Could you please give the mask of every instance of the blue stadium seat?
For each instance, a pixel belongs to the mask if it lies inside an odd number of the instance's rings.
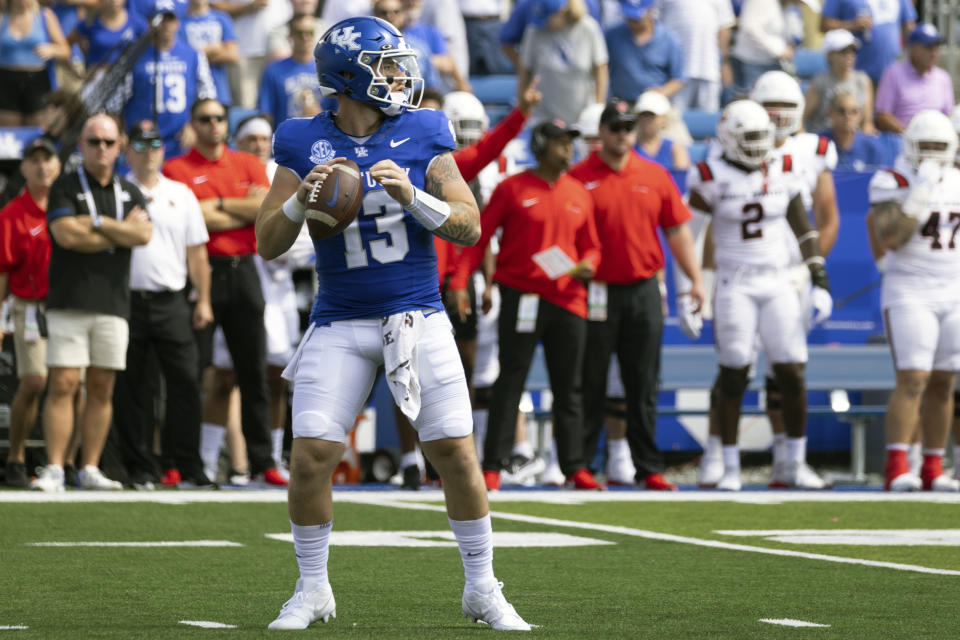
[[[517,77],[512,74],[475,76],[469,78],[469,82],[477,98],[484,104],[510,104],[514,101],[517,91]]]
[[[688,147],[688,152],[692,163],[700,162],[701,161],[706,160],[709,146],[707,142],[693,142]]]
[[[489,119],[489,123],[491,127],[498,123],[512,110],[512,106],[501,104],[485,104],[485,110]]]
[[[794,57],[794,62],[796,73],[799,78],[811,78],[819,73],[826,71],[828,67],[825,54],[822,50],[801,47],[796,49]]]
[[[706,111],[694,109],[689,109],[682,113],[683,120],[691,136],[695,140],[704,140],[715,136],[716,126],[720,116],[720,112]]]

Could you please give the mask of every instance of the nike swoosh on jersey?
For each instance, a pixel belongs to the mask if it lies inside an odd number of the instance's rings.
[[[208,178],[204,175],[200,175],[202,176],[197,176],[193,178],[193,183],[196,184],[200,184],[206,182]]]
[[[30,235],[34,237],[38,236],[43,230],[43,225],[41,225],[30,229],[29,230]]]
[[[328,201],[324,201],[327,206],[332,208],[336,203],[338,196],[339,179],[339,175],[335,177],[334,190],[331,199]]]
[[[536,198],[532,198],[532,199],[523,200],[521,204],[525,207],[529,207],[534,205],[538,203],[540,199]]]
[[[408,137],[400,140],[397,140],[391,139],[389,144],[391,148],[394,148],[399,146],[403,144],[409,140],[410,138]]]
[[[600,181],[590,181],[592,182],[588,182],[584,183],[584,187],[588,190],[591,190],[596,188],[600,183]]]

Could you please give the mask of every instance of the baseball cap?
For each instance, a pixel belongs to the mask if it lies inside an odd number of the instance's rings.
[[[620,0],[620,6],[621,12],[624,18],[637,20],[643,18],[654,6],[656,0]]]
[[[632,125],[636,123],[636,115],[627,102],[620,100],[612,100],[605,106],[600,118],[600,124],[608,127],[615,124],[622,123]]]
[[[844,50],[852,46],[859,49],[860,45],[856,37],[850,31],[843,29],[829,30],[824,36],[823,43],[823,48],[826,53]]]
[[[929,23],[922,23],[917,25],[913,31],[908,35],[908,44],[919,44],[929,46],[942,44],[943,40],[939,32],[935,26]]]
[[[560,120],[543,121],[535,126],[532,132],[532,136],[537,136],[541,135],[546,138],[551,139],[561,138],[565,136],[569,136],[573,138],[577,137],[581,134],[577,129],[567,125],[566,123]]]
[[[639,114],[647,112],[657,115],[666,115],[670,110],[671,106],[669,101],[666,96],[659,92],[648,90],[641,94],[635,106],[635,113]]]
[[[149,120],[141,120],[132,127],[127,134],[130,142],[143,142],[162,139],[155,124]]]
[[[34,152],[40,150],[45,151],[51,155],[57,155],[57,150],[55,144],[50,138],[44,135],[42,135],[34,139],[24,146],[22,154],[23,159],[27,157]]]
[[[567,7],[569,0],[533,0],[530,16],[530,22],[537,27],[543,28],[552,14]]]
[[[170,14],[179,18],[181,13],[180,6],[183,3],[180,3],[175,0],[156,0],[150,8],[146,17],[149,20],[161,14]]]

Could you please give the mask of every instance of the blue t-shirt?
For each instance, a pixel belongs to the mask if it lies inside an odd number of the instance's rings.
[[[835,139],[831,131],[827,130],[820,134],[835,143],[838,156],[836,170],[845,171],[868,171],[877,167],[888,166],[884,147],[881,141],[876,137],[867,135],[860,131],[855,132],[853,143],[849,150],[842,149]]]
[[[435,27],[421,21],[419,21],[411,25],[407,26],[404,30],[405,37],[412,35],[418,38],[427,44],[432,54],[437,55],[447,55],[450,51],[445,37],[442,32]]]
[[[417,53],[417,61],[424,84],[425,88],[430,88],[439,89],[444,87],[443,81],[436,69],[430,61],[430,57],[432,53],[430,46],[427,42],[419,38],[416,34],[405,32],[404,37],[407,43]]]
[[[500,26],[499,39],[501,44],[508,44],[517,45],[521,42],[524,33],[530,22],[536,0],[518,0],[507,20]],[[603,24],[598,0],[586,0],[585,4],[589,13],[599,24]]]
[[[656,154],[652,155],[648,154],[642,146],[638,143],[634,148],[637,154],[646,159],[650,160],[659,164],[670,171],[674,170],[672,153],[673,141],[667,138],[661,138],[661,144]]]
[[[661,86],[671,79],[685,79],[683,50],[675,35],[661,24],[657,23],[652,37],[645,45],[638,47],[626,22],[606,30],[605,37],[609,55],[610,96],[624,99],[632,103],[642,93],[648,89]]]
[[[312,59],[308,62],[297,62],[291,57],[269,64],[264,71],[258,97],[258,110],[272,116],[275,125],[289,118],[305,116],[301,108],[301,95],[304,91],[313,93],[313,98],[318,104],[321,100],[319,84],[315,64]]]
[[[82,20],[76,27],[77,33],[88,41],[88,47],[85,60],[88,65],[114,62],[119,54],[127,43],[138,38],[147,31],[148,26],[145,20],[136,14],[128,11],[128,18],[124,25],[118,30],[111,30],[101,23],[99,18],[94,18],[92,22]]]
[[[855,34],[862,44],[857,54],[856,68],[867,73],[876,85],[887,66],[897,58],[901,51],[901,28],[903,24],[917,20],[917,13],[910,0],[826,0],[821,13],[825,17],[847,21],[853,20],[863,13],[869,13],[874,25],[866,41],[862,40],[860,32]]]
[[[201,51],[212,45],[218,45],[224,42],[232,42],[237,40],[233,21],[229,15],[223,12],[215,10],[210,10],[203,14],[183,17],[181,21],[180,35],[196,50]],[[210,64],[210,70],[217,93],[218,100],[228,107],[232,102],[226,66]]]
[[[387,157],[407,171],[412,185],[423,189],[428,166],[434,157],[453,150],[456,146],[452,127],[442,111],[424,109],[386,118],[375,134],[363,139],[350,138],[336,127],[333,114],[323,113],[314,117],[288,120],[278,125],[274,137],[273,152],[277,163],[292,170],[302,179],[314,167],[339,155],[355,161],[361,170],[365,193],[362,208],[356,219],[340,234],[314,243],[319,287],[310,318],[311,322],[321,325],[337,320],[384,317],[399,312],[420,309],[443,309],[439,291],[434,236],[395,201],[368,174],[370,166]]]

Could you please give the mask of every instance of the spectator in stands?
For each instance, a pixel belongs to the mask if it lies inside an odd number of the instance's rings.
[[[5,481],[8,486],[23,488],[28,486],[25,443],[37,420],[39,405],[47,380],[46,351],[46,325],[41,319],[49,287],[48,270],[51,248],[46,223],[46,212],[50,188],[60,172],[60,162],[53,144],[46,136],[32,141],[24,148],[20,171],[26,183],[23,191],[0,211],[0,300],[10,294],[13,298],[14,351],[16,357],[18,385],[10,404],[9,446],[5,468]]]
[[[69,34],[69,44],[77,44],[84,54],[84,61],[89,75],[89,68],[96,66],[105,66],[115,61],[126,44],[140,37],[148,28],[146,20],[138,14],[129,12],[126,8],[126,0],[99,0],[96,13],[91,12],[87,14],[86,19],[79,22],[75,31]]]
[[[228,106],[233,104],[228,79],[228,70],[237,63],[239,58],[236,34],[232,18],[226,13],[210,8],[210,0],[190,0],[188,11],[182,19],[181,34],[189,45],[206,56],[218,100]]]
[[[709,111],[719,111],[722,88],[732,85],[733,77],[728,55],[732,28],[736,22],[730,0],[661,0],[659,7],[659,18],[662,25],[674,33],[683,50],[685,83],[673,97],[673,105],[680,110],[694,108]]]
[[[507,20],[502,24],[499,35],[502,50],[514,67],[519,69],[520,63],[519,46],[528,27],[531,23],[538,0],[517,0]],[[585,0],[585,5],[588,13],[600,25],[601,19],[600,4],[599,0]]]
[[[328,25],[333,25],[342,20],[350,17],[372,15],[372,6],[373,4],[371,0],[325,0],[322,11],[321,20]]]
[[[936,28],[927,22],[917,26],[908,37],[907,59],[895,61],[884,71],[877,89],[876,106],[876,125],[882,131],[902,133],[914,115],[925,109],[933,109],[949,115],[953,108],[953,82],[948,72],[937,66],[940,58],[942,39]]]
[[[266,341],[263,322],[264,300],[253,258],[256,251],[254,221],[269,184],[263,164],[253,155],[229,149],[225,143],[227,135],[227,115],[225,107],[214,99],[200,99],[191,108],[192,127],[196,130],[196,145],[184,156],[167,161],[163,169],[166,176],[189,185],[200,202],[210,237],[207,248],[212,272],[211,298],[215,321],[208,329],[211,335],[215,326],[222,326],[241,392],[242,425],[252,474],[257,481],[273,485],[287,485],[271,455],[266,377]],[[223,439],[229,395],[232,389],[232,380],[219,379],[206,394],[200,452],[206,463],[208,453],[218,454]],[[217,416],[217,424],[210,422],[212,416]]]
[[[657,163],[669,171],[686,171],[690,165],[690,157],[685,145],[675,143],[673,140],[662,135],[667,123],[667,116],[670,110],[670,101],[659,91],[648,90],[641,95],[634,108],[637,127],[635,150],[641,157]]]
[[[116,429],[125,466],[131,483],[138,489],[152,489],[157,480],[154,453],[154,386],[150,379],[155,369],[148,365],[153,358],[158,362],[165,389],[165,409],[161,435],[160,466],[163,486],[178,486],[183,480],[193,486],[211,486],[211,482],[204,473],[199,453],[201,420],[201,403],[197,347],[193,332],[206,326],[214,319],[210,302],[210,272],[206,248],[208,234],[197,199],[186,185],[160,175],[163,158],[163,141],[151,120],[134,124],[128,134],[127,163],[132,170],[128,177],[143,193],[155,231],[147,244],[133,249],[130,261],[130,337],[126,357],[126,369],[118,376],[115,395]],[[183,292],[188,276],[198,296],[192,312]]]
[[[566,122],[574,122],[587,104],[605,101],[609,79],[607,49],[598,23],[587,14],[583,0],[534,0],[530,27],[523,36],[518,71],[518,96],[522,95],[537,76],[543,98],[530,115],[533,122],[556,119]]]
[[[437,88],[445,92],[451,89],[465,91],[470,89],[451,55],[445,38],[441,31],[433,26],[414,19],[414,13],[400,0],[378,0],[374,2],[373,15],[389,22],[402,32],[407,42],[417,50],[419,63],[427,87]]]
[[[377,0],[373,6],[373,15],[389,22],[404,34],[405,40],[417,53],[417,60],[424,82],[425,87],[440,90],[442,94],[445,90],[444,81],[438,69],[433,63],[434,56],[430,43],[415,34],[409,34],[405,31],[408,21],[408,15],[402,4],[401,0]]]
[[[85,489],[122,489],[121,484],[104,476],[97,466],[110,426],[115,373],[124,368],[128,337],[130,248],[148,243],[153,227],[146,210],[147,203],[136,185],[114,174],[114,165],[119,153],[120,130],[114,117],[98,113],[85,121],[80,136],[81,164],[75,173],[61,175],[52,186],[49,195],[47,217],[52,249],[49,271],[50,285],[47,302],[49,384],[43,410],[43,424],[48,462],[30,488],[48,491],[64,491],[64,459],[73,429],[73,403],[82,368],[86,368],[86,406],[81,419],[82,446],[78,482]]]
[[[264,69],[269,62],[268,55],[268,43],[270,32],[275,26],[287,23],[292,16],[291,6],[289,0],[220,0],[211,3],[213,7],[230,15],[233,20],[237,37],[239,58],[237,64],[227,69],[233,104],[250,109],[256,107],[257,95]],[[339,2],[331,2],[327,4],[339,5]]]
[[[601,149],[574,167],[569,174],[584,183],[593,199],[598,237],[604,249],[595,276],[590,283],[586,354],[583,365],[585,430],[587,438],[587,457],[591,455],[604,422],[608,368],[612,354],[618,357],[627,403],[627,439],[636,472],[636,481],[649,489],[676,489],[661,475],[665,466],[655,440],[657,395],[663,325],[663,314],[657,274],[664,266],[663,252],[657,237],[657,228],[662,229],[675,259],[690,279],[690,288],[683,293],[699,308],[705,296],[692,235],[685,223],[691,216],[670,175],[662,168],[631,153],[636,142],[637,116],[627,103],[613,101],[606,106],[600,120]],[[622,456],[624,452],[611,450],[610,457]],[[657,94],[664,107],[668,107],[666,97]]]
[[[501,244],[493,279],[500,287],[502,305],[498,324],[500,373],[492,392],[483,461],[484,477],[488,489],[499,489],[501,471],[510,462],[520,398],[537,343],[543,340],[554,403],[552,409],[560,465],[569,482],[579,489],[602,489],[587,468],[583,452],[583,417],[581,381],[586,333],[587,293],[584,282],[593,276],[601,255],[593,219],[593,204],[585,187],[566,173],[572,159],[575,131],[557,122],[543,122],[533,128],[530,147],[538,163],[534,168],[506,179],[497,186],[481,216],[481,238],[475,246],[465,248],[449,287],[456,299],[456,308],[468,308],[467,280],[483,260],[485,249],[495,231],[502,227]]]
[[[684,85],[684,50],[674,34],[655,20],[654,0],[621,0],[620,7],[626,22],[607,30],[605,38],[610,57],[610,95],[633,104],[644,91],[655,90],[671,99]]]
[[[0,126],[43,126],[46,120],[44,99],[51,89],[51,83],[48,62],[69,59],[70,49],[52,9],[40,6],[37,0],[7,0],[0,9],[0,88]]]
[[[500,47],[499,36],[501,25],[501,18],[507,6],[507,0],[459,0],[459,5],[464,21],[469,53],[469,76],[475,76],[493,74],[505,74],[513,72],[513,66]]]
[[[829,126],[829,114],[833,97],[837,92],[844,91],[854,96],[863,121],[857,125],[867,134],[874,134],[876,130],[873,121],[873,88],[867,73],[853,69],[859,43],[848,30],[832,30],[825,35],[823,41],[823,49],[826,55],[829,68],[824,72],[816,75],[812,80],[805,96],[805,107],[803,117],[806,129],[813,132],[824,130]]]
[[[184,39],[178,37],[179,19],[174,9],[173,0],[158,0],[151,13],[151,19],[161,16],[153,38],[153,42],[144,52],[127,75],[120,89],[110,102],[110,111],[118,113],[122,111],[125,122],[156,121],[165,145],[165,156],[174,157],[190,146],[192,133],[187,127],[190,121],[189,108],[197,99],[216,97],[216,91],[206,56],[192,48]]]
[[[403,0],[404,5],[408,12],[411,25],[423,24],[439,31],[443,39],[444,46],[457,69],[458,74],[466,79],[469,73],[469,57],[464,17],[458,6],[459,0]]]
[[[822,11],[820,29],[824,32],[837,29],[844,29],[854,34],[862,45],[857,55],[856,68],[867,73],[875,85],[879,82],[884,70],[899,57],[902,50],[902,41],[914,28],[918,15],[911,0],[888,0],[881,2],[870,0],[825,0]]]
[[[841,90],[834,93],[829,106],[829,119],[832,127],[821,134],[835,143],[838,155],[836,170],[852,171],[870,171],[886,164],[884,147],[878,138],[864,133],[858,128],[862,115],[861,108],[856,97],[848,91]]]
[[[130,13],[138,16],[145,21],[150,22],[157,0],[127,0],[127,8]],[[182,18],[186,13],[188,8],[189,0],[171,0],[172,4],[172,10],[177,16]]]
[[[274,26],[269,35],[268,46],[268,57],[272,61],[288,58],[292,53],[292,43],[289,22]],[[318,12],[318,0],[290,0],[292,15],[306,14],[316,16]],[[318,18],[315,22],[315,32],[313,42],[317,42],[325,30],[325,23]]]
[[[739,16],[737,37],[731,53],[736,87],[739,93],[747,94],[759,76],[768,71],[781,69],[784,63],[791,63],[794,56],[794,46],[789,38],[789,26],[785,16],[784,6],[799,0],[745,0]],[[816,12],[819,8],[819,3],[812,0],[804,0]]]
[[[264,72],[258,98],[258,109],[272,118],[273,122],[279,123],[291,117],[311,117],[321,112],[320,103],[321,99],[315,60],[313,54],[316,17],[309,14],[299,14],[292,17],[289,24],[292,44],[292,54],[289,58],[271,63]]]

